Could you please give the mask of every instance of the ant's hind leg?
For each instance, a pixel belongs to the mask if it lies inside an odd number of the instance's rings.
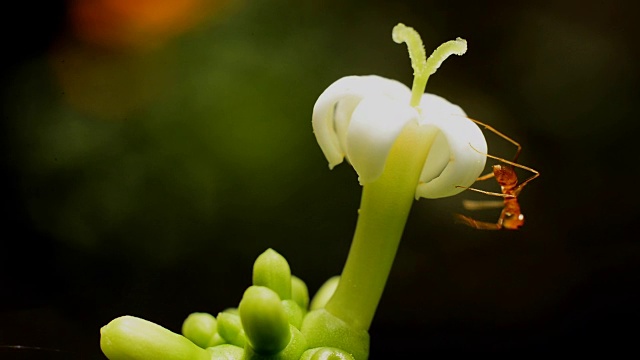
[[[459,214],[454,214],[457,221],[475,229],[488,230],[499,230],[503,227],[497,223],[493,223],[478,221],[469,217]]]

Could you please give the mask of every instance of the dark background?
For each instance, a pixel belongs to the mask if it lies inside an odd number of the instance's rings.
[[[3,231],[0,253],[0,358],[105,359],[99,348],[99,327],[124,314],[139,316],[176,332],[191,311],[218,312],[237,303],[250,282],[253,259],[270,246],[288,258],[293,272],[307,282],[311,293],[343,267],[355,223],[360,191],[354,171],[344,163],[330,172],[310,128],[313,102],[328,85],[342,76],[376,74],[411,84],[412,72],[405,47],[391,41],[391,28],[400,21],[419,31],[429,54],[437,45],[460,36],[469,41],[466,55],[450,58],[430,80],[426,89],[458,104],[472,117],[490,124],[523,144],[520,161],[542,174],[525,188],[519,199],[528,223],[519,231],[478,231],[453,222],[452,213],[463,212],[461,199],[486,197],[468,192],[446,199],[416,201],[372,328],[371,360],[394,354],[492,354],[637,352],[639,311],[640,245],[637,234],[638,92],[637,13],[623,1],[472,2],[392,1],[196,1],[161,1],[162,5],[108,0],[92,2],[60,0],[14,6],[3,11],[2,101]],[[490,153],[510,159],[514,150],[511,145],[487,133]],[[499,211],[484,211],[472,216],[494,222]],[[495,191],[495,182],[477,185]]]

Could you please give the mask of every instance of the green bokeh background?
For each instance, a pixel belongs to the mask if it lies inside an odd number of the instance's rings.
[[[89,80],[59,49],[69,43],[64,1],[50,2],[37,14],[22,4],[4,15],[14,19],[3,24],[10,52],[3,60],[2,96],[3,224],[1,260],[0,357],[104,359],[99,349],[99,327],[124,314],[142,317],[178,332],[187,314],[197,311],[214,313],[235,305],[250,282],[253,259],[270,246],[288,258],[293,272],[314,291],[328,278],[341,272],[357,217],[360,190],[354,171],[344,164],[330,171],[311,131],[311,111],[318,94],[341,76],[376,74],[411,84],[412,73],[406,48],[391,41],[391,28],[400,21],[419,30],[428,52],[441,43],[459,36],[469,41],[466,55],[450,58],[430,80],[426,89],[460,105],[470,116],[490,124],[523,144],[520,162],[539,170],[542,176],[526,187],[519,198],[528,222],[520,231],[482,232],[453,223],[452,213],[462,212],[461,199],[485,199],[469,191],[449,199],[416,201],[372,329],[372,359],[381,359],[398,347],[406,353],[513,353],[560,350],[627,349],[637,340],[628,326],[639,320],[640,243],[637,237],[637,154],[638,52],[633,35],[639,31],[635,14],[625,2],[540,1],[535,3],[398,1],[246,1],[153,50],[137,54],[92,51],[81,56],[83,63],[101,69]],[[55,73],[61,71],[87,86],[88,97],[98,100],[92,111],[71,104]],[[514,147],[487,133],[490,153],[510,158]],[[486,210],[476,217],[493,222],[499,212]],[[15,344],[54,350],[15,349]],[[481,187],[495,191],[495,184],[488,182]]]

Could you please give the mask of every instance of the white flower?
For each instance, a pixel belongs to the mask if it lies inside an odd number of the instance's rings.
[[[425,93],[416,107],[410,105],[412,93],[408,87],[397,81],[373,75],[343,77],[332,84],[320,95],[313,109],[312,123],[315,136],[332,169],[346,158],[356,171],[361,184],[365,185],[376,180],[383,171],[388,153],[406,124],[413,122],[428,127],[437,133],[429,151],[416,188],[416,198],[437,198],[455,195],[465,189],[457,186],[469,187],[485,168],[487,146],[484,136],[476,124],[469,119],[461,108],[436,95]]]

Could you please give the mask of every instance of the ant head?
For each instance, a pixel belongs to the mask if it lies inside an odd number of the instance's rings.
[[[497,164],[492,166],[494,176],[497,182],[502,186],[515,186],[518,181],[517,176],[512,166],[506,165]]]

